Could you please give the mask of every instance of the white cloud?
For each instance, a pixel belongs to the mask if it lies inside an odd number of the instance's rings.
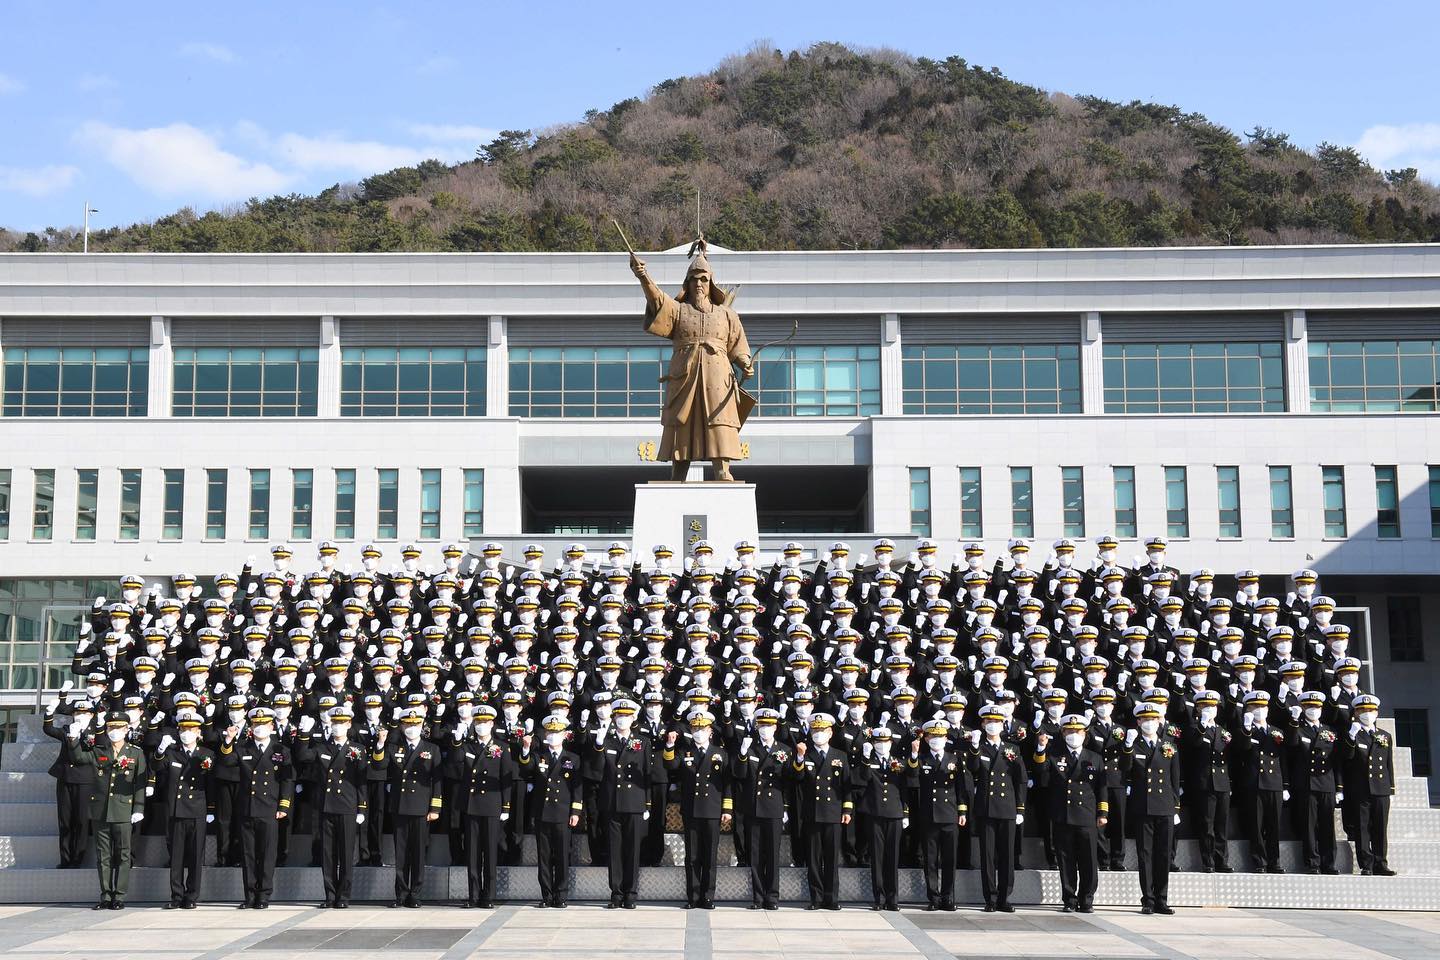
[[[273,141],[274,154],[289,166],[303,170],[327,170],[357,173],[367,175],[417,163],[434,155],[424,149],[409,146],[385,144],[380,142],[348,140],[330,134],[315,137],[286,132]]]
[[[447,124],[430,124],[418,123],[409,125],[407,129],[414,136],[433,143],[451,143],[464,142],[478,146],[491,140],[498,136],[499,130],[473,125]]]
[[[25,86],[23,82],[6,74],[0,74],[0,95],[18,94],[24,90]]]
[[[187,124],[177,123],[162,127],[134,130],[114,127],[99,123],[87,123],[77,133],[77,139],[83,144],[100,151],[107,160],[141,186],[159,195],[191,195],[220,200],[274,193],[292,184],[295,177],[266,163],[248,160],[223,149],[212,135]]]
[[[224,45],[212,42],[194,41],[182,44],[180,48],[180,54],[185,57],[196,59],[204,59],[227,64],[236,62],[238,59],[234,52]]]
[[[1417,122],[1400,125],[1376,125],[1365,130],[1355,145],[1357,150],[1374,165],[1381,168],[1416,167],[1429,178],[1440,176],[1440,123],[1428,122]]]
[[[41,197],[64,189],[72,184],[80,172],[77,167],[66,165],[51,165],[39,167],[28,168],[0,166],[0,191],[22,193],[30,196]]]

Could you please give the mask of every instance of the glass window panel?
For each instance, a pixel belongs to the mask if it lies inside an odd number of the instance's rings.
[[[356,469],[335,469],[336,496],[335,515],[335,537],[343,539],[351,539],[355,538],[356,484]]]
[[[313,530],[313,469],[298,469],[292,469],[292,538],[302,540],[311,539]]]

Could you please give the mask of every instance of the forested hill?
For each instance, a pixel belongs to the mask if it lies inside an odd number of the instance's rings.
[[[1240,135],[1178,107],[1042,91],[956,57],[940,61],[822,43],[802,52],[755,50],[726,60],[709,74],[660,81],[647,96],[589,112],[579,122],[540,132],[507,131],[458,166],[430,161],[306,195],[254,199],[232,210],[198,215],[188,208],[150,223],[91,233],[91,248],[102,251],[542,251],[620,249],[609,217],[618,218],[638,248],[659,250],[692,239],[698,190],[704,231],[711,241],[734,249],[831,249],[905,247],[996,247],[1440,241],[1440,192],[1410,169],[1376,171],[1351,148],[1324,144],[1309,152],[1267,126]],[[4,233],[0,249],[79,250],[73,231],[51,229],[42,234]]]

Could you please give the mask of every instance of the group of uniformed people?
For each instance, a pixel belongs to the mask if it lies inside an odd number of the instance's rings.
[[[855,559],[844,542],[808,568],[798,542],[767,566],[747,541],[722,561],[704,540],[681,562],[662,544],[644,565],[614,542],[600,560],[575,543],[551,566],[537,544],[512,565],[493,542],[472,558],[460,544],[445,545],[443,570],[423,571],[418,547],[404,546],[400,565],[380,573],[381,549],[365,545],[360,570],[339,566],[337,545],[322,541],[314,572],[296,573],[288,546],[273,547],[269,569],[216,576],[211,597],[183,573],[164,591],[135,575],[121,578],[119,599],[96,598],[73,655],[78,685],[48,703],[44,730],[63,744],[55,765],[62,868],[79,866],[91,835],[102,889],[96,908],[123,908],[136,833],[163,835],[169,851],[172,909],[197,904],[207,833],[215,835],[218,864],[242,867],[245,909],[269,906],[275,865],[290,862],[292,835],[313,838],[304,860],[323,869],[326,907],[349,906],[354,867],[380,865],[383,833],[393,836],[396,908],[420,906],[427,847],[438,836],[470,879],[466,907],[493,904],[497,864],[518,865],[525,834],[535,836],[542,908],[567,905],[572,833],[584,830],[592,863],[608,867],[611,908],[634,908],[642,868],[660,863],[673,804],[683,834],[687,906],[713,908],[720,834],[731,833],[737,862],[750,868],[752,909],[776,909],[783,838],[792,864],[806,866],[810,909],[839,909],[839,867],[869,865],[875,909],[897,909],[899,867],[922,865],[929,910],[955,910],[954,877],[978,848],[985,910],[1007,911],[1024,835],[1035,838],[1061,876],[1063,909],[1090,912],[1100,869],[1124,870],[1124,838],[1134,838],[1144,911],[1165,914],[1178,826],[1199,840],[1200,870],[1225,873],[1232,808],[1249,842],[1250,868],[1277,874],[1284,812],[1302,842],[1305,872],[1336,873],[1335,806],[1365,874],[1389,875],[1385,831],[1394,784],[1391,736],[1375,725],[1380,701],[1359,687],[1361,665],[1312,570],[1299,570],[1284,601],[1260,595],[1258,571],[1238,571],[1232,600],[1207,568],[1182,577],[1157,536],[1127,568],[1112,537],[1099,537],[1094,561],[1081,564],[1071,540],[1058,540],[1042,565],[1031,564],[1029,542],[1012,539],[1005,558],[987,566],[983,545],[967,543],[946,569],[927,538],[905,559],[886,538]]]

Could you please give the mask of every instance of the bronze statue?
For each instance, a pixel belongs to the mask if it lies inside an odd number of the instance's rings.
[[[717,481],[731,481],[729,461],[740,458],[739,430],[755,401],[742,388],[730,364],[738,364],[746,380],[753,374],[752,356],[740,318],[729,304],[730,298],[716,284],[701,241],[697,241],[698,252],[687,269],[682,292],[673,298],[660,289],[632,250],[629,267],[640,282],[646,300],[645,331],[672,340],[673,350],[665,383],[665,399],[661,419],[663,430],[658,458],[672,461],[671,480],[684,481],[692,459],[711,459]]]

